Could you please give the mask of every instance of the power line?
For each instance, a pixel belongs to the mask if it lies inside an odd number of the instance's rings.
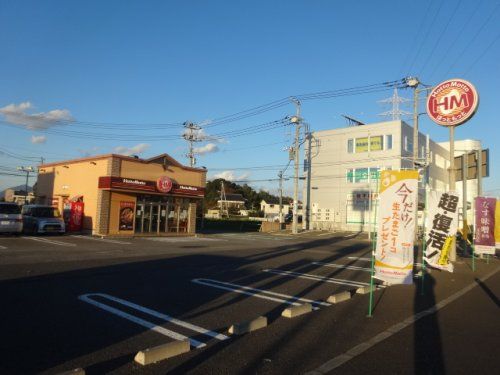
[[[481,26],[476,33],[469,42],[459,55],[454,61],[453,63],[446,72],[445,76],[449,74],[450,71],[454,68],[458,61],[460,61],[461,57],[467,52],[475,41],[476,39],[482,31],[491,20],[495,14],[498,9],[499,9],[500,4],[499,2],[491,12],[489,16],[486,20]]]
[[[417,76],[421,76],[422,72],[426,70],[425,69],[427,65],[434,55],[434,53],[446,32],[451,22],[460,6],[462,2],[462,0],[460,0],[456,5],[453,11],[449,17],[447,22],[443,30],[439,35],[432,49],[420,71]]]
[[[439,13],[444,2],[444,0],[442,0],[440,3],[438,8],[428,28],[423,40],[422,41],[412,62],[409,69],[408,70],[408,74],[406,75],[410,75],[410,73],[413,67],[419,56],[423,46],[425,43],[431,31]]]
[[[443,56],[439,62],[435,67],[429,77],[429,79],[433,77],[437,70],[442,64],[449,56],[449,52],[453,49],[457,41],[460,40],[463,33],[467,28],[467,27],[471,21],[475,16],[480,8],[484,0],[480,0],[471,16],[467,16],[467,20],[465,21],[464,25],[460,27],[460,31],[457,33],[455,38],[451,44],[448,44],[448,47],[444,53]]]
[[[493,46],[500,38],[500,32],[492,41],[487,47],[466,70],[463,75],[467,75],[472,68],[482,59]]]
[[[420,30],[424,25],[426,19],[433,2],[432,0],[428,0],[428,5],[423,17],[422,18],[419,26],[416,30],[416,32],[413,41],[410,45],[410,49],[406,56],[404,62],[401,66],[401,74],[405,73],[404,72],[404,67],[406,67],[408,62],[411,55],[414,50],[414,45],[416,45],[418,38],[420,34]],[[410,76],[409,72],[407,72],[407,76]]]
[[[350,88],[303,94],[292,95],[300,100],[311,100],[331,98],[350,95],[356,95],[382,91],[398,84],[400,85],[404,83],[404,79],[392,81],[360,86]],[[145,129],[151,130],[154,129],[164,129],[165,127],[176,128],[181,128],[183,123],[179,122],[171,123],[123,123],[83,121],[63,119],[65,120],[50,120],[50,124],[61,125],[79,125],[89,127],[96,127],[100,129],[113,129],[118,127],[121,131],[125,127],[134,127],[130,129],[126,131],[141,131]],[[289,97],[287,97],[228,115],[216,118],[208,124],[203,127],[208,128],[225,124],[237,121],[264,113],[284,106],[289,105]],[[52,134],[69,135],[59,129],[40,129]],[[81,136],[86,135],[81,132],[73,132]],[[40,120],[47,121],[46,117],[40,116]],[[4,112],[4,114],[18,114],[15,112]],[[103,139],[97,137],[93,139]],[[19,125],[14,126],[19,128]]]

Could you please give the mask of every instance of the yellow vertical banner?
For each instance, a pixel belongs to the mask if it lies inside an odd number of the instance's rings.
[[[413,282],[414,240],[416,225],[415,219],[416,215],[418,194],[418,171],[413,170],[401,171],[386,170],[381,172],[379,199],[377,239],[375,254],[375,278],[394,284],[409,284]]]

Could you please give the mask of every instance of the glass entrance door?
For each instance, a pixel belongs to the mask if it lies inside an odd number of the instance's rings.
[[[149,233],[158,233],[159,231],[159,226],[160,222],[159,221],[159,217],[160,205],[156,203],[152,203],[151,206],[151,218],[149,230]]]
[[[150,203],[148,204],[144,204],[144,211],[143,215],[142,224],[141,233],[148,233],[150,232],[151,218],[151,209],[152,207]]]
[[[134,229],[135,233],[142,233],[143,231],[143,221],[145,206],[143,203],[139,203],[136,205],[135,222],[135,227]]]
[[[135,233],[152,234],[159,234],[170,232],[187,232],[187,200],[179,198],[166,198],[154,200],[150,197],[144,196],[139,198],[136,205],[135,228]]]
[[[161,203],[159,207],[159,214],[160,212],[159,219],[159,231],[160,233],[169,231],[168,230],[167,225],[167,220],[168,204],[169,203],[165,204]]]

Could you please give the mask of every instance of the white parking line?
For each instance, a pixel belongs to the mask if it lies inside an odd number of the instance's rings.
[[[46,243],[61,246],[65,246],[72,247],[76,246],[76,244],[64,242],[56,240],[50,240],[45,238],[35,237],[31,237],[27,236],[25,237],[21,237],[28,239],[44,243]]]
[[[331,304],[326,302],[312,300],[308,299],[284,294],[251,287],[225,282],[209,279],[193,279],[192,282],[203,285],[225,290],[250,296],[295,306],[302,305],[296,301],[299,301],[305,303],[309,303],[314,306],[313,309],[318,309],[318,306],[331,306]]]
[[[129,242],[121,241],[110,239],[99,238],[90,236],[78,235],[71,235],[71,237],[87,239],[96,241],[109,243],[122,244],[130,245],[131,243]]]
[[[206,329],[187,322],[182,321],[165,314],[159,312],[136,304],[107,294],[96,293],[94,294],[87,294],[87,296],[99,296],[103,298],[108,299],[131,308],[145,313],[155,317],[174,324],[211,337],[215,338],[219,340],[225,340],[229,338],[229,337],[219,333],[211,331]]]
[[[372,258],[364,257],[348,257],[348,259],[353,260],[355,260],[367,262],[371,262],[372,260]],[[418,266],[422,266],[422,263],[416,262],[415,264]]]
[[[371,261],[372,259],[373,258],[363,257],[354,257],[351,256],[347,258],[351,260],[367,261]]]
[[[221,340],[225,340],[230,337],[203,328],[187,322],[182,321],[156,311],[110,295],[99,293],[90,293],[88,294],[80,295],[78,299],[95,306],[145,327],[171,338],[180,341],[188,339],[193,347],[200,348],[205,347],[206,344],[178,333],[157,325],[144,319],[140,318],[108,305],[94,300],[91,298],[96,296],[110,300],[150,315],[160,319],[205,335]]]
[[[371,268],[362,267],[339,264],[332,263],[316,262],[312,262],[311,264],[323,266],[333,268],[345,269],[352,270],[371,272]]]
[[[142,239],[151,241],[160,242],[178,243],[187,242],[200,242],[209,241],[207,242],[214,241],[227,241],[227,240],[215,238],[197,237],[143,237]]]
[[[7,247],[5,246],[0,245],[0,249],[7,249]]]
[[[320,276],[309,274],[299,273],[295,272],[276,269],[264,269],[263,272],[266,272],[286,276],[292,277],[301,278],[330,283],[350,286],[357,287],[361,287],[370,285],[369,283],[363,282],[354,281],[342,279],[332,278]]]
[[[292,240],[293,238],[287,236],[281,235],[268,236],[256,234],[250,234],[230,233],[222,233],[224,234],[219,234],[216,236],[227,237],[237,239],[248,240],[252,240],[257,239],[255,240],[273,241]]]

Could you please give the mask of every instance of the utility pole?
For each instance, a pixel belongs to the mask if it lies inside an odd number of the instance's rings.
[[[305,134],[307,142],[307,151],[306,158],[307,168],[306,173],[305,196],[303,210],[303,230],[310,230],[310,211],[311,189],[311,179],[312,149],[311,151],[312,143],[312,134],[309,125],[305,123],[305,130],[306,128]]]
[[[418,88],[420,81],[415,77],[407,77],[406,80],[406,84],[410,87],[414,89],[413,110],[413,164],[415,169],[417,168],[418,156],[418,138],[419,132],[418,128],[419,126],[418,122],[419,118],[419,113],[418,109],[419,95],[420,90]]]
[[[28,198],[28,190],[29,174],[32,172],[34,172],[34,168],[32,166],[26,167],[22,166],[18,166],[17,169],[18,171],[26,173],[25,192],[25,204],[27,204]]]
[[[221,204],[220,209],[220,218],[224,218],[223,217],[226,211],[227,215],[228,219],[229,217],[229,208],[227,203],[227,199],[225,191],[224,181],[222,179],[221,181],[220,200]],[[224,203],[226,203],[226,210],[225,212],[224,210]]]
[[[290,120],[291,123],[295,124],[295,130],[294,153],[294,167],[295,171],[294,176],[294,201],[293,214],[292,233],[297,235],[298,231],[298,200],[299,178],[299,174],[300,138],[301,119],[300,115],[301,109],[301,104],[299,100],[295,98],[291,98],[296,108],[296,115],[291,117]]]
[[[183,138],[188,141],[189,147],[188,153],[186,155],[189,159],[190,163],[190,167],[194,167],[196,164],[196,160],[194,152],[194,142],[200,142],[201,140],[199,137],[199,132],[201,129],[201,127],[189,121],[187,121],[183,124],[186,130],[183,134]]]
[[[283,179],[283,171],[281,171],[278,173],[279,181],[279,221],[280,225],[283,224]]]

